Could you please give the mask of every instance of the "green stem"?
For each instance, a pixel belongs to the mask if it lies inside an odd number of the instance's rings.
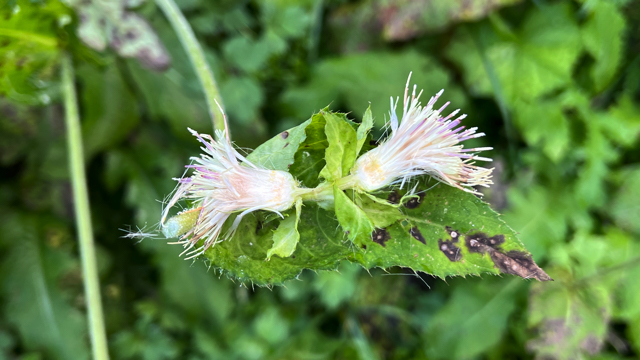
[[[297,190],[298,194],[303,201],[311,201],[320,202],[333,201],[333,190],[334,182],[326,182],[321,184],[315,188],[301,188]],[[356,181],[352,174],[342,178],[335,181],[335,185],[341,190],[351,189],[355,187]]]
[[[12,37],[18,39],[26,41],[34,42],[44,46],[51,47],[56,47],[57,43],[56,39],[52,37],[43,36],[35,33],[13,29],[0,29],[0,36]]]
[[[202,49],[195,36],[191,27],[173,0],[156,0],[156,2],[163,12],[171,24],[179,39],[188,55],[203,88],[207,102],[214,129],[219,130],[224,129],[223,114],[221,110],[215,103],[217,101],[221,108],[224,109],[221,97],[213,74],[206,60]]]
[[[71,58],[66,53],[62,58],[62,79],[65,108],[65,117],[67,132],[67,138],[76,223],[79,241],[83,273],[83,279],[87,304],[90,331],[93,354],[93,359],[100,360],[105,360],[109,359],[101,302],[99,282],[93,237],[86,179],[80,122],[74,80],[74,73]]]

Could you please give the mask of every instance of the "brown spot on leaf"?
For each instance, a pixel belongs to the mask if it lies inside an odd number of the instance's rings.
[[[396,191],[394,189],[394,191],[390,193],[387,199],[387,201],[393,204],[398,204],[400,200],[400,194]]]
[[[412,198],[404,204],[405,207],[409,209],[414,209],[418,207],[421,203],[425,196],[425,194],[426,193],[422,192],[418,194],[415,194],[419,196],[417,198],[415,197]]]
[[[419,229],[415,226],[410,229],[410,233],[412,237],[426,245],[426,241],[422,234],[420,233]]]
[[[384,247],[386,246],[386,242],[390,239],[390,235],[388,231],[384,228],[378,228],[373,231],[371,236],[373,241],[379,244]]]
[[[502,273],[506,273],[516,275],[526,279],[533,278],[542,281],[553,281],[533,260],[530,254],[523,252],[514,250],[504,253],[494,249],[491,249],[490,254],[491,258],[495,265]]]
[[[500,251],[500,246],[505,242],[505,238],[503,234],[500,234],[489,237],[484,233],[479,232],[466,236],[466,242],[467,246],[471,252],[481,253],[485,253],[490,249],[494,249]]]
[[[289,136],[289,132],[287,131],[285,131],[280,134],[280,135],[282,138],[283,139],[287,139]]]
[[[438,239],[438,244],[440,251],[452,262],[460,261],[462,259],[462,255],[459,248],[453,241],[443,241],[442,239]]]
[[[467,248],[471,252],[484,254],[488,252],[495,266],[501,272],[516,275],[525,278],[534,278],[540,281],[553,281],[534,261],[529,253],[513,250],[504,253],[500,246],[506,241],[504,235],[500,234],[489,237],[483,233],[479,232],[465,236]]]
[[[285,148],[289,145],[289,142],[288,142],[282,147]]]

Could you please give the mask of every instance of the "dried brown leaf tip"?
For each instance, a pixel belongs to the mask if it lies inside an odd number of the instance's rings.
[[[500,247],[505,241],[504,235],[500,234],[489,237],[485,233],[478,232],[465,236],[467,248],[471,252],[489,254],[496,267],[503,273],[512,274],[527,279],[532,278],[541,281],[554,281],[535,262],[529,253],[513,250],[505,252]]]

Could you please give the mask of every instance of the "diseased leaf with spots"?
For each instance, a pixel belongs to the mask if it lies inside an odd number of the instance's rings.
[[[108,45],[121,56],[127,58],[135,58],[148,68],[159,71],[167,69],[170,65],[170,56],[154,31],[145,19],[133,12],[131,8],[138,6],[141,2],[124,0],[103,1],[97,0],[62,0],[77,11],[80,21],[77,31],[78,36],[87,46],[102,52]]]
[[[402,206],[403,218],[386,227],[375,229],[370,240],[363,243],[364,251],[355,256],[366,268],[400,266],[407,267],[441,277],[460,275],[479,275],[483,273],[508,273],[527,278],[534,278],[542,281],[551,280],[545,272],[537,266],[512,229],[508,227],[488,205],[473,195],[442,184],[431,186],[423,182],[417,189],[418,198],[411,199]],[[400,194],[394,192],[389,195],[392,199],[398,199]],[[390,210],[389,217],[397,217],[395,213]]]
[[[520,2],[522,0],[480,0],[472,1],[452,0],[448,1],[426,0],[403,0],[394,2],[380,1],[376,2],[379,8],[378,19],[383,27],[383,37],[388,40],[406,40],[425,32],[438,30],[456,22],[477,20],[485,16],[498,8]]]
[[[612,306],[607,289],[598,284],[590,284],[586,287],[574,286],[561,286],[546,287],[535,284],[531,287],[528,324],[537,331],[537,337],[527,342],[527,347],[541,357],[564,359],[580,358],[585,355],[596,355],[603,347]]]

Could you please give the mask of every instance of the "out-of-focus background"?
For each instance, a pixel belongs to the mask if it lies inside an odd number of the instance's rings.
[[[174,32],[154,1],[113,1],[3,0],[0,26],[0,359],[88,359],[90,354],[68,166],[58,60],[61,48],[73,53],[104,308],[111,355],[114,359],[459,359],[481,358],[608,359],[637,358],[640,353],[640,10],[639,1],[397,0],[219,1],[177,0],[204,48],[229,115],[233,139],[241,147],[254,148],[272,136],[309,118],[312,113],[328,105],[359,121],[370,102],[379,129],[389,111],[389,96],[401,96],[408,73],[413,70],[412,80],[430,96],[444,87],[443,98],[470,115],[464,122],[487,133],[482,144],[494,147],[495,183],[484,196],[503,216],[555,282],[539,283],[509,276],[492,276],[439,279],[401,269],[369,272],[345,262],[337,272],[304,272],[298,280],[274,289],[245,287],[219,275],[200,261],[185,261],[177,256],[181,248],[159,239],[134,240],[122,238],[124,228],[152,230],[159,220],[162,199],[171,192],[189,157],[200,151],[187,126],[207,134],[212,128],[200,84]]]

